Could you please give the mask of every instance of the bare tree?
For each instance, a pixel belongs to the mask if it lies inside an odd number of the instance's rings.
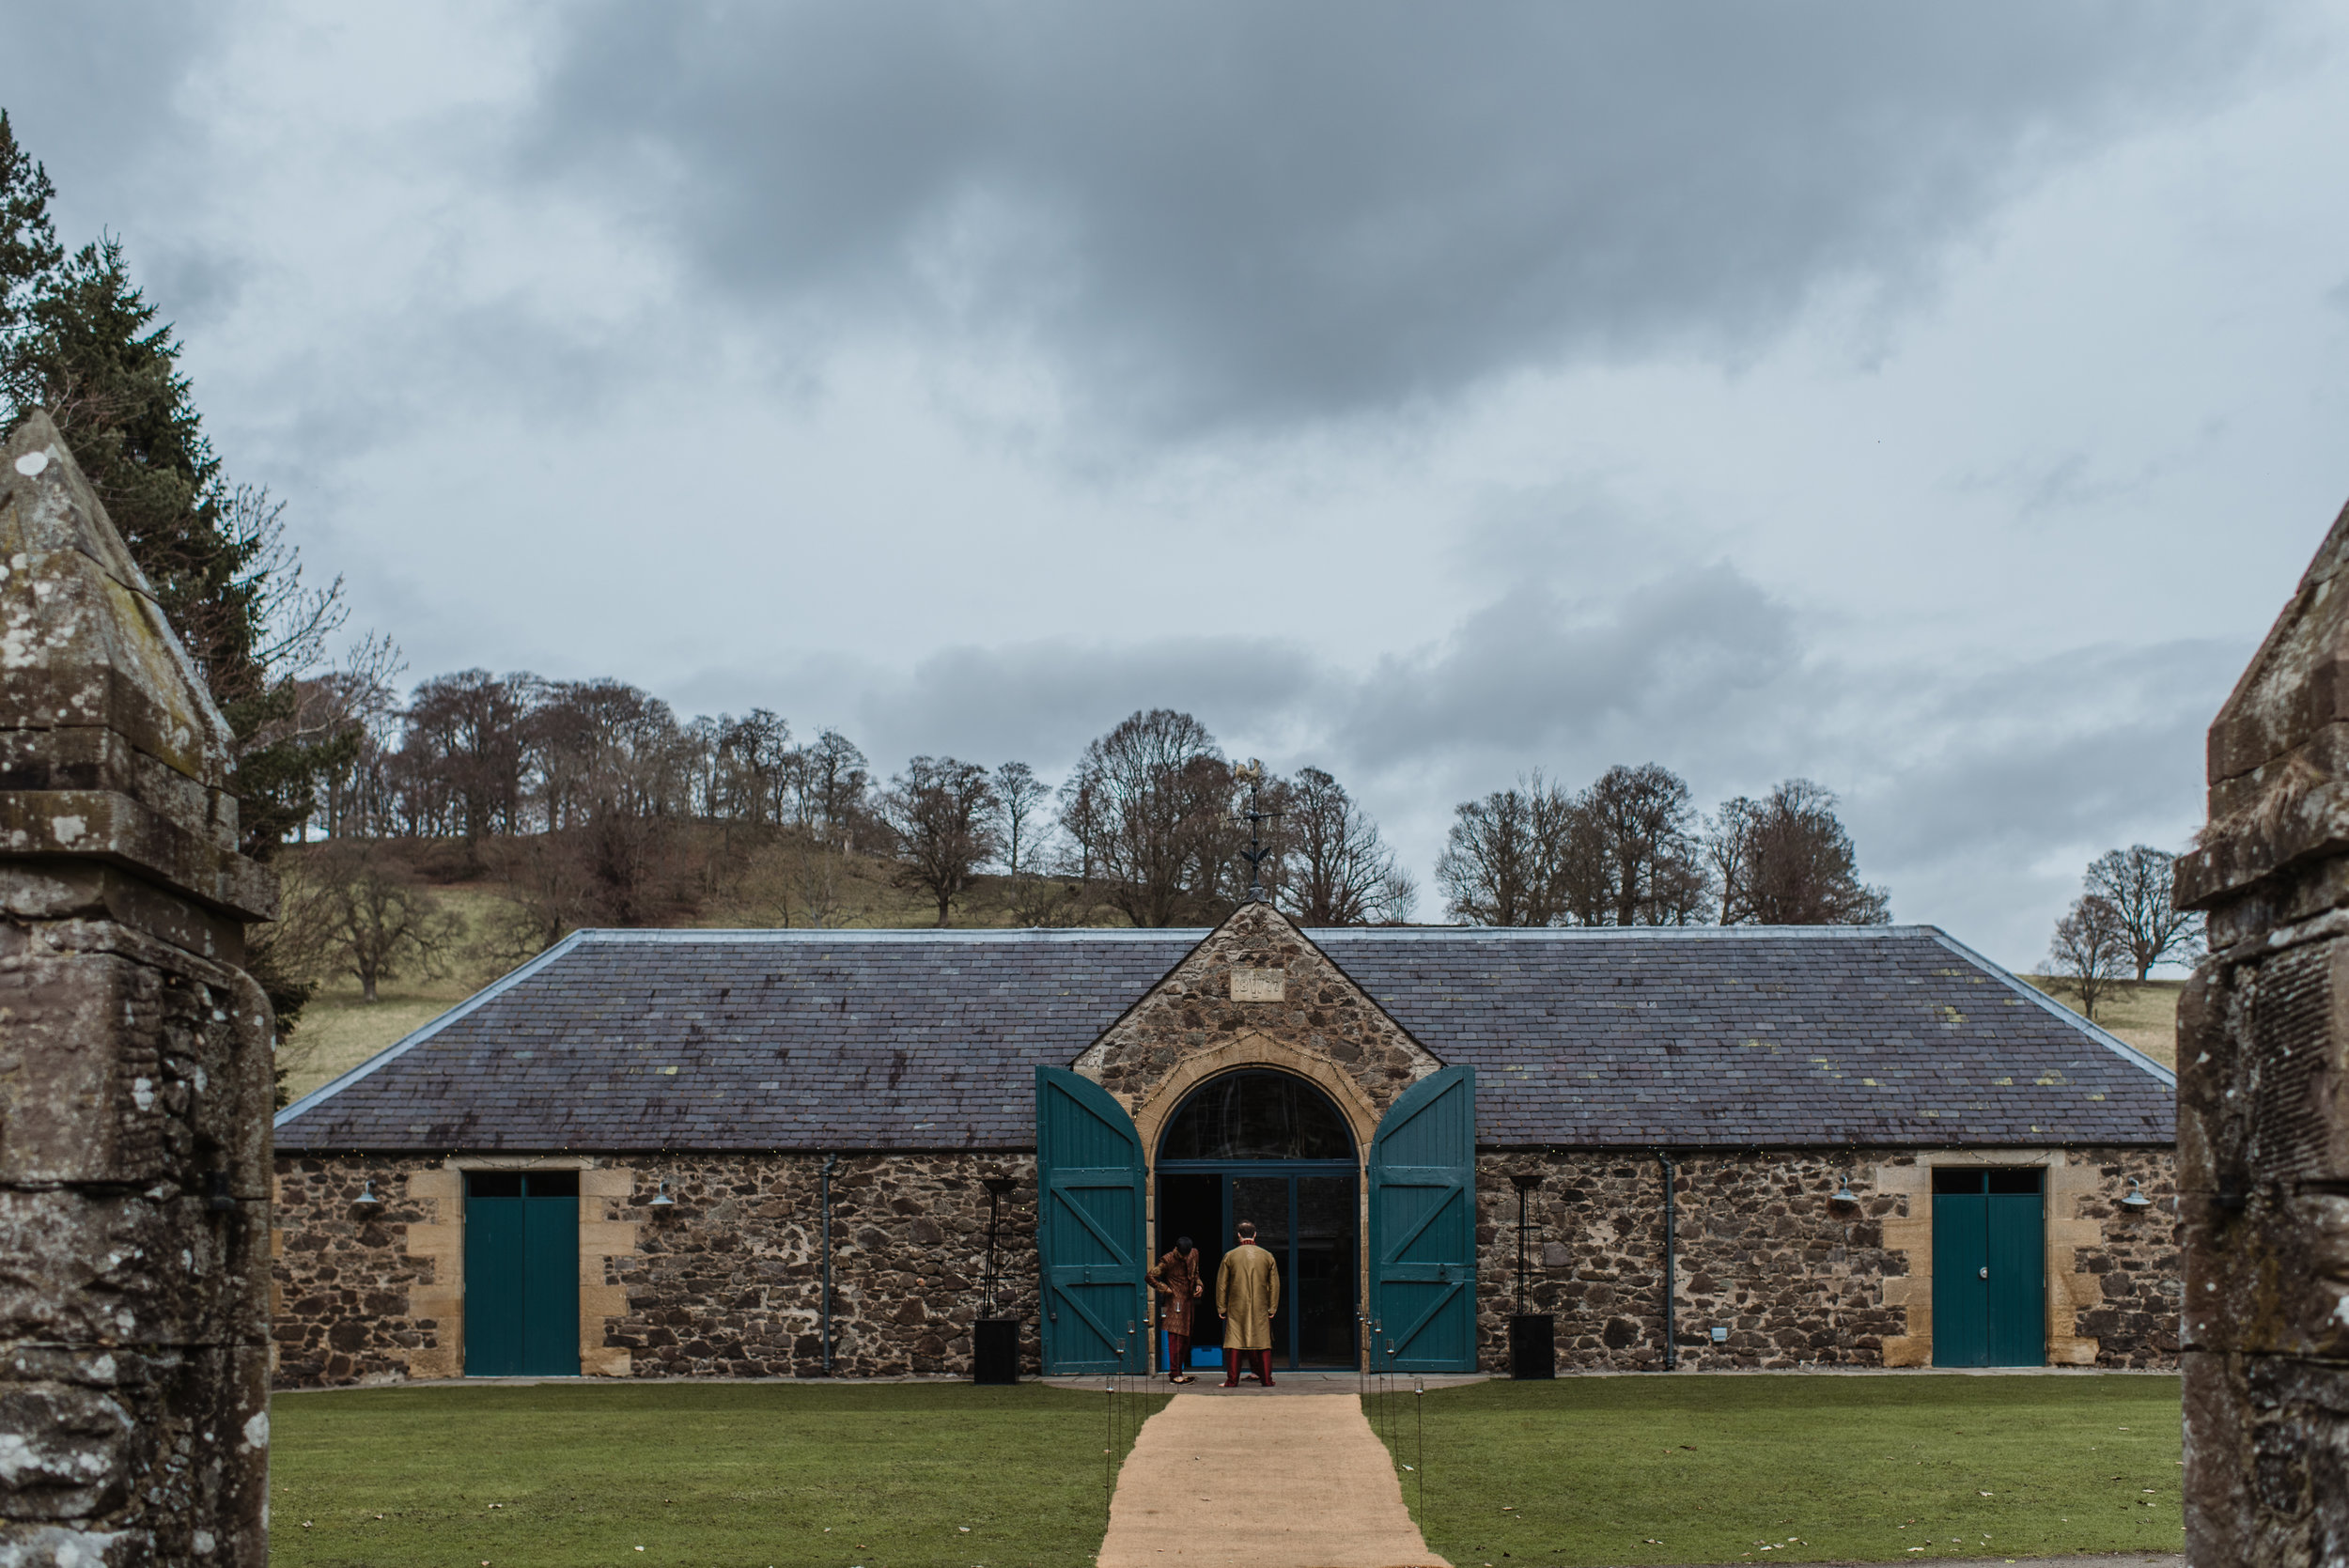
[[[2085,877],[2085,889],[2110,903],[2120,918],[2138,982],[2145,982],[2153,967],[2164,961],[2192,963],[2201,954],[2201,925],[2200,914],[2176,908],[2172,899],[2174,856],[2152,846],[2138,845],[2126,850],[2110,850],[2090,864]]]
[[[778,824],[786,819],[792,759],[789,724],[780,716],[764,708],[754,708],[739,720],[722,713],[716,724],[716,789],[712,814],[756,828]]]
[[[1554,924],[1560,914],[1558,854],[1573,803],[1536,771],[1512,788],[1459,804],[1436,870],[1452,917],[1470,924],[1498,926],[1542,926]]]
[[[2082,895],[2057,924],[2050,950],[2052,987],[2078,997],[2085,1017],[2093,1022],[2099,1002],[2127,971],[2131,959],[2124,923],[2119,910],[2106,898],[2091,893]]]
[[[811,743],[795,753],[795,791],[799,824],[818,837],[853,847],[858,827],[864,818],[870,788],[869,763],[862,751],[839,732],[827,728]]]
[[[484,858],[488,871],[504,884],[505,897],[486,921],[478,948],[483,956],[511,963],[531,958],[595,917],[594,896],[585,867],[570,836],[552,832],[512,835],[488,845]]]
[[[1579,797],[1577,803],[1603,854],[1603,922],[1618,925],[1688,924],[1700,899],[1704,877],[1693,834],[1696,818],[1688,784],[1666,768],[1651,763],[1635,767],[1612,766]]]
[[[922,889],[936,902],[939,927],[949,925],[953,903],[972,886],[980,866],[995,857],[1001,848],[995,823],[998,800],[987,768],[949,757],[916,756],[879,799],[879,815],[894,835],[900,862],[894,877],[898,886]]]
[[[1135,713],[1089,745],[1062,790],[1062,826],[1078,846],[1082,874],[1102,883],[1104,899],[1139,926],[1163,927],[1182,919],[1217,920],[1231,908],[1232,861],[1238,841],[1231,826],[1232,769],[1203,725],[1190,715],[1159,709]]]
[[[1395,923],[1408,918],[1415,892],[1374,822],[1329,772],[1309,766],[1283,784],[1276,800],[1282,813],[1274,901],[1302,925],[1339,926]]]
[[[1026,763],[1013,760],[998,766],[992,778],[994,831],[1007,875],[1016,881],[1039,870],[1041,844],[1049,828],[1045,811],[1053,792]]]
[[[1719,918],[1722,924],[1880,924],[1890,920],[1886,891],[1864,885],[1857,877],[1855,847],[1837,815],[1834,794],[1805,779],[1781,782],[1762,800],[1739,796],[1724,803],[1711,823],[1703,845],[1719,899]]]
[[[365,1002],[377,1001],[380,982],[410,973],[435,973],[462,931],[462,924],[381,844],[341,840],[318,851],[319,942],[328,964],[359,979]]]
[[[473,845],[492,833],[511,834],[518,829],[521,809],[525,758],[522,741],[523,696],[516,682],[477,668],[433,677],[418,685],[404,714],[407,750],[431,760],[432,770],[445,792],[452,817],[444,826]]]

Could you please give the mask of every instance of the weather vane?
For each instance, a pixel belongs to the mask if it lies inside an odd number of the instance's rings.
[[[1260,760],[1252,758],[1234,770],[1235,780],[1245,784],[1250,795],[1247,811],[1233,814],[1236,819],[1247,821],[1250,831],[1249,844],[1239,851],[1251,867],[1247,897],[1249,902],[1267,901],[1260,874],[1261,862],[1274,852],[1261,841],[1260,824],[1283,816],[1283,811],[1264,811],[1261,806],[1261,790],[1267,772]]]

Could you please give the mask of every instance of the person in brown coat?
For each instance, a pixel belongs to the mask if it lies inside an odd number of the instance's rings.
[[[1237,1226],[1238,1245],[1224,1254],[1219,1270],[1217,1305],[1224,1325],[1225,1388],[1238,1387],[1241,1357],[1249,1356],[1263,1386],[1273,1387],[1270,1366],[1271,1321],[1279,1307],[1280,1282],[1277,1263],[1270,1252],[1256,1245],[1254,1224],[1243,1221]]]
[[[1174,1247],[1148,1270],[1147,1278],[1159,1295],[1166,1298],[1162,1305],[1162,1326],[1170,1337],[1170,1383],[1181,1384],[1194,1381],[1188,1369],[1194,1307],[1204,1289],[1198,1252],[1190,1236],[1177,1236]]]

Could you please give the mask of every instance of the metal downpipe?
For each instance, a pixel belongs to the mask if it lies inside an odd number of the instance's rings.
[[[1665,1344],[1665,1371],[1676,1371],[1678,1363],[1676,1330],[1676,1237],[1675,1169],[1668,1155],[1659,1150],[1657,1155],[1664,1185],[1664,1290],[1663,1315]]]
[[[822,1376],[832,1376],[833,1357],[832,1307],[832,1215],[831,1178],[837,1162],[837,1156],[826,1154],[820,1169],[821,1281],[820,1297],[822,1357]]]

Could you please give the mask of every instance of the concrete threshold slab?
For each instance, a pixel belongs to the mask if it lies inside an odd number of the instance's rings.
[[[1380,1389],[1377,1379],[1366,1379],[1354,1373],[1275,1372],[1273,1387],[1268,1389],[1246,1380],[1237,1389],[1222,1389],[1221,1374],[1202,1373],[1190,1384],[1171,1384],[1163,1373],[1145,1379],[1138,1374],[1127,1376],[1122,1385],[1123,1392],[1169,1393],[1186,1395],[1210,1394],[1224,1398],[1376,1394]],[[1492,1380],[1486,1373],[1456,1374],[1424,1374],[1421,1380],[1429,1390]],[[1103,1375],[1081,1377],[1054,1377],[1042,1380],[1053,1387],[1097,1392],[1105,1388]],[[1407,1375],[1388,1380],[1387,1391],[1408,1395],[1413,1379]]]

